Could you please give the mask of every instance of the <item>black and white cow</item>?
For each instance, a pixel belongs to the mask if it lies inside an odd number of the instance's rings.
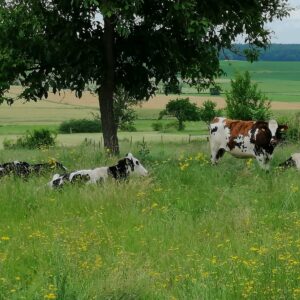
[[[255,158],[263,169],[269,169],[269,163],[272,157],[273,151],[280,140],[283,132],[287,130],[287,125],[278,125],[277,121],[273,120],[267,121],[249,121],[233,120],[220,117],[216,117],[210,124],[210,137],[211,159],[213,164],[216,164],[226,151],[238,158]]]
[[[7,162],[7,163],[0,164],[0,177],[2,177],[6,175],[14,175],[24,177],[26,177],[31,174],[40,174],[46,171],[48,171],[54,169],[59,169],[65,171],[68,169],[59,162],[54,160],[51,160],[53,161],[47,163],[29,164],[28,162],[20,161]]]
[[[73,183],[76,182],[83,182],[89,184],[93,184],[98,183],[104,181],[110,177],[117,180],[122,179],[126,179],[129,175],[134,174],[141,176],[147,176],[148,172],[136,158],[129,152],[123,159],[119,160],[117,164],[109,167],[101,167],[93,169],[89,169],[76,171],[70,173],[59,175],[61,174],[55,174],[52,179],[48,184],[49,187],[60,187],[69,182]]]
[[[285,168],[294,167],[299,170],[300,170],[300,153],[295,153],[293,154],[292,154],[290,158],[289,158],[285,161],[283,163],[279,164],[279,167]]]

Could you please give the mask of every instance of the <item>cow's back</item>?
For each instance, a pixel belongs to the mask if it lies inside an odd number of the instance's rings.
[[[217,117],[211,122],[210,127],[210,144],[212,156],[212,160],[215,161],[219,159],[221,153],[223,153],[219,151],[227,152],[236,157],[244,158],[251,157],[255,155],[253,151],[254,147],[251,143],[251,131],[253,127],[254,121],[247,121],[235,120],[219,117]]]

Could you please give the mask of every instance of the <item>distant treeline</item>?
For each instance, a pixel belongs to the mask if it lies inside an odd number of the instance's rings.
[[[300,61],[300,44],[272,44],[265,50],[261,49],[261,53],[258,60],[265,61]],[[243,55],[243,51],[249,47],[243,44],[238,44],[234,46],[236,47],[238,53],[234,53],[228,50],[226,50],[221,54],[220,59],[223,60],[227,59],[230,60],[246,60],[245,56]]]

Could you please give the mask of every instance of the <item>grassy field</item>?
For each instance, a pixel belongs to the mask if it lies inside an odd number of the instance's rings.
[[[217,167],[212,167],[208,162],[209,155],[207,142],[179,143],[148,143],[150,153],[143,157],[137,144],[123,141],[122,152],[131,151],[141,158],[142,164],[151,172],[148,178],[132,178],[127,182],[120,183],[112,182],[97,186],[67,186],[59,191],[53,191],[44,186],[51,176],[33,177],[26,181],[16,178],[2,178],[0,188],[0,299],[209,299],[298,299],[300,295],[300,214],[298,173],[294,170],[280,171],[275,166],[296,149],[298,145],[281,147],[276,150],[271,172],[267,174],[259,169],[255,162],[235,159],[227,154]],[[51,156],[58,159],[71,169],[111,164],[116,161],[90,146],[71,148],[57,148],[40,151],[1,151],[1,157],[6,161],[16,158],[29,161],[47,161]]]
[[[300,102],[300,62],[257,62],[251,63],[243,61],[221,61],[221,66],[226,74],[217,81],[222,88],[223,93],[230,88],[230,79],[232,79],[237,72],[242,72],[249,71],[251,75],[252,80],[256,82],[261,90],[273,101],[294,102]],[[183,85],[183,92],[192,95],[197,95],[197,90],[186,85]],[[208,95],[208,91],[203,91],[202,93]]]
[[[93,186],[73,185],[57,191],[49,190],[45,185],[52,177],[54,171],[39,177],[31,177],[27,180],[10,177],[0,179],[0,300],[13,299],[39,300],[44,299],[73,300],[108,299],[112,300],[151,299],[300,299],[300,185],[298,172],[294,170],[283,171],[275,167],[294,152],[299,152],[299,144],[281,146],[276,149],[270,173],[266,173],[259,169],[255,161],[235,159],[226,154],[217,167],[210,166],[206,126],[200,122],[187,122],[185,131],[179,133],[173,129],[163,132],[154,132],[151,126],[169,98],[160,94],[142,107],[137,107],[138,119],[136,123],[137,132],[119,132],[122,155],[130,151],[138,157],[149,171],[148,178],[131,178],[127,183],[110,181],[102,185]],[[77,100],[67,91],[62,96],[49,95],[49,100],[36,103],[17,103],[12,106],[0,105],[0,162],[19,160],[31,162],[40,162],[55,158],[72,170],[115,164],[117,160],[104,153],[101,133],[57,135],[57,147],[41,150],[2,150],[3,139],[14,139],[30,130],[45,128],[56,131],[60,122],[73,118],[91,118],[93,113],[98,112],[98,99],[85,93],[82,100]],[[263,90],[275,101],[279,100],[273,114],[276,119],[292,115],[300,108],[300,63],[268,63],[222,62],[228,77],[219,80],[225,90],[236,69],[248,69]],[[196,91],[184,86],[184,97],[189,96],[198,103],[210,97],[204,93],[192,98]],[[218,103],[222,106],[223,97],[216,97]],[[163,120],[164,125],[173,120]]]
[[[265,92],[268,97],[273,101],[296,102],[300,102],[300,62],[256,62],[252,63],[240,61],[233,61],[229,62],[223,61],[221,65],[227,74],[227,78],[233,78],[236,72],[243,72],[247,70],[250,72],[252,79],[256,81],[261,90]],[[225,89],[229,89],[229,82],[221,82],[221,86]]]

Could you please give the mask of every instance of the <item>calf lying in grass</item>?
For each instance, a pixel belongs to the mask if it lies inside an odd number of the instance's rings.
[[[117,180],[122,179],[126,179],[130,175],[134,173],[140,176],[145,176],[149,173],[134,156],[129,152],[124,159],[119,160],[117,164],[112,166],[101,167],[93,169],[81,170],[61,175],[56,173],[48,184],[48,186],[53,188],[62,186],[66,183],[71,182],[71,183],[78,182],[84,182],[88,184],[93,184],[104,181],[109,177],[113,178]]]
[[[60,169],[64,171],[68,169],[59,162],[54,160],[52,160],[47,163],[30,164],[27,162],[19,161],[9,162],[2,164],[0,164],[0,177],[2,177],[6,175],[14,175],[22,177],[26,177],[31,174],[40,174],[46,171],[48,171],[54,169]]]
[[[295,167],[300,170],[300,153],[295,153],[293,154],[292,154],[290,158],[289,158],[285,161],[283,163],[279,164],[279,168],[280,167],[284,168]]]

